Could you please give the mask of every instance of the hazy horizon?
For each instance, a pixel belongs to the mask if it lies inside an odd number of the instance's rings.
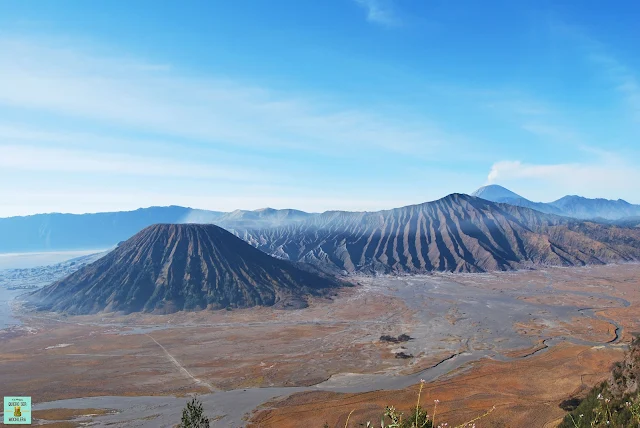
[[[232,212],[237,210],[244,211],[257,211],[265,209],[286,210],[298,210],[313,214],[318,214],[329,211],[373,212],[387,210],[425,203],[432,202],[455,193],[459,193],[471,195],[474,192],[470,191],[468,192],[454,192],[432,199],[414,202],[410,202],[402,205],[394,206],[383,206],[373,209],[347,209],[343,210],[334,208],[330,208],[319,211],[310,211],[299,208],[295,206],[284,206],[280,207],[272,206],[262,206],[255,208],[251,207],[245,208],[235,208],[228,210],[212,209],[190,206],[185,206],[174,204],[160,205],[138,206],[131,208],[127,208],[115,210],[105,211],[44,212],[36,212],[25,214],[19,214],[7,216],[0,216],[0,218],[19,217],[37,215],[60,214],[80,215],[87,214],[96,214],[110,212],[126,212],[154,208],[165,208],[174,206],[196,210],[226,212]],[[534,201],[532,202],[537,202],[548,203],[553,202],[556,200]],[[569,195],[562,196],[584,196],[582,195]],[[526,195],[519,195],[527,199]],[[604,197],[600,199],[610,199]]]

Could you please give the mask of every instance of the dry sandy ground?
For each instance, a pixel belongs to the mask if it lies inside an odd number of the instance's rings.
[[[434,399],[440,400],[435,417],[439,420],[455,426],[485,413],[495,406],[495,410],[486,417],[477,422],[477,426],[530,427],[550,426],[564,416],[564,412],[559,406],[560,402],[573,395],[578,395],[589,387],[605,378],[605,370],[621,357],[621,351],[612,349],[599,349],[563,344],[532,358],[507,363],[487,360],[478,363],[470,370],[428,383],[422,393],[421,404],[433,414]],[[283,400],[267,403],[252,419],[252,427],[321,427],[325,422],[331,427],[343,427],[348,416],[352,412],[349,426],[356,427],[368,420],[378,424],[386,406],[392,405],[402,412],[409,413],[416,403],[419,384],[406,389],[394,391],[380,391],[355,394],[342,394],[319,392],[295,394]]]
[[[86,396],[180,394],[256,386],[286,386],[315,384],[343,371],[364,373],[407,366],[405,362],[392,357],[387,345],[378,343],[377,339],[383,334],[400,334],[410,321],[410,315],[401,301],[382,295],[369,296],[360,289],[347,289],[334,301],[315,301],[309,309],[297,311],[285,311],[263,308],[244,310],[192,313],[158,316],[146,315],[86,317],[64,317],[53,314],[39,314],[21,317],[27,327],[0,331],[0,363],[1,393],[31,395],[34,402],[39,402]]]
[[[621,344],[630,339],[633,331],[640,331],[640,264],[581,268],[552,268],[542,271],[393,278],[357,278],[361,285],[342,291],[335,300],[315,300],[307,310],[289,311],[260,308],[243,310],[155,315],[65,317],[54,314],[22,314],[23,327],[0,331],[0,395],[31,395],[34,404],[76,397],[210,394],[222,390],[276,386],[309,386],[333,377],[330,386],[346,386],[339,373],[384,374],[372,379],[370,390],[389,387],[380,378],[410,379],[402,375],[418,372],[454,354],[466,355],[471,362],[428,384],[422,403],[441,401],[438,413],[451,424],[478,415],[496,405],[496,409],[477,426],[545,426],[563,417],[558,403],[583,391],[605,377],[612,362],[621,359]],[[386,404],[405,410],[416,403],[416,386],[398,390],[345,394],[323,391],[304,393],[271,403],[253,416],[252,424],[259,427],[318,426],[343,426],[348,413],[355,409],[351,421],[377,420]],[[407,332],[416,339],[401,345],[379,343],[381,334],[396,335]],[[402,345],[415,358],[404,360],[393,357]],[[77,414],[60,410],[58,421],[74,419]],[[152,419],[146,426],[161,426]]]
[[[623,350],[617,346],[588,346],[563,342],[531,357],[510,361],[484,359],[428,384],[422,395],[422,405],[432,409],[434,399],[441,400],[437,411],[439,420],[454,426],[483,414],[495,406],[495,410],[477,422],[477,426],[514,427],[538,427],[555,426],[565,414],[559,405],[565,399],[582,396],[591,387],[607,377],[612,363],[621,359]],[[532,295],[519,296],[521,300],[537,304],[591,308],[597,317],[609,319],[621,327],[621,343],[628,342],[634,332],[640,332],[640,265],[631,265],[575,268],[552,268],[542,271],[453,276],[455,282],[488,291],[499,292],[518,292],[528,287]],[[322,426],[325,422],[331,427],[342,427],[351,411],[350,426],[356,426],[369,420],[378,423],[385,407],[391,405],[407,413],[416,405],[418,384],[410,388],[354,394],[339,394],[323,392],[301,393],[265,404],[252,418],[253,426],[266,427]],[[601,318],[585,318],[581,312],[562,322],[552,323],[535,321],[514,323],[514,329],[518,334],[536,339],[547,337],[571,337],[587,341],[608,342],[615,336],[615,325]],[[523,356],[545,347],[540,340],[530,348],[508,351],[501,354],[513,357]],[[592,295],[574,295],[575,291]],[[621,300],[629,302],[626,308]]]

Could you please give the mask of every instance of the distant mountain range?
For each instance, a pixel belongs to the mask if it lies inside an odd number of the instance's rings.
[[[278,210],[270,208],[252,211],[237,210],[227,213],[172,206],[147,208],[126,212],[78,215],[66,214],[46,214],[0,219],[0,252],[16,252],[102,248],[112,247],[151,225],[158,223],[188,224],[193,223],[207,223],[221,226],[267,254],[297,262],[307,262],[324,270],[349,273],[456,271],[467,272],[509,269],[540,265],[577,265],[640,260],[640,217],[630,217],[638,207],[625,202],[569,197],[547,204],[530,201],[502,187],[493,185],[479,189],[474,196],[454,194],[437,201],[377,212],[356,212],[330,211],[319,214],[290,209]],[[598,222],[585,222],[569,216],[583,217],[599,216]]]
[[[63,279],[29,294],[26,300],[35,308],[76,314],[88,314],[100,312],[137,312],[170,313],[174,311],[249,307],[258,305],[291,308],[305,307],[308,295],[321,295],[344,284],[334,274],[412,274],[436,271],[475,272],[529,268],[552,265],[575,266],[640,260],[640,229],[588,222],[462,194],[453,194],[436,201],[377,212],[327,212],[320,214],[309,214],[296,211],[261,210],[256,212],[236,212],[226,216],[228,222],[236,222],[232,233],[212,224],[160,224],[147,227],[98,260],[81,268]],[[181,212],[175,207],[169,207],[173,215]]]
[[[208,224],[217,224],[228,228],[239,227],[261,227],[276,226],[289,222],[302,220],[313,214],[290,209],[278,210],[269,208],[252,211],[238,210],[228,213],[195,209],[176,206],[143,208],[133,211],[86,214],[64,214],[56,213],[4,218],[0,218],[0,253],[93,249],[107,249],[129,238],[144,228],[154,224],[164,223],[183,224],[187,223]]]
[[[433,202],[376,212],[327,212],[294,224],[263,229],[233,230],[237,235],[263,251],[285,259],[307,262],[323,269],[346,273],[415,273],[435,271],[476,272],[522,268],[544,265],[562,265],[567,266],[640,260],[640,230],[582,221],[544,213],[520,206],[494,203],[484,199],[462,194],[454,194]]]
[[[0,219],[1,247],[25,250],[58,245],[95,247],[112,245],[126,234],[133,235],[104,256],[61,279],[27,295],[25,301],[36,309],[78,314],[105,312],[137,312],[168,313],[193,310],[274,306],[285,309],[305,307],[308,296],[325,294],[347,283],[336,278],[341,274],[412,274],[438,271],[461,272],[480,272],[557,265],[565,266],[640,261],[640,228],[606,224],[541,212],[540,205],[498,186],[489,186],[475,193],[481,197],[453,194],[436,201],[376,212],[353,212],[331,211],[316,215],[295,210],[267,209],[224,213],[179,207],[156,207],[129,212],[82,215],[56,214]],[[544,207],[585,212],[564,198]],[[213,222],[224,225],[229,231],[213,224],[191,224],[194,222]],[[602,211],[613,205],[604,202],[596,205]],[[154,224],[159,219],[181,224]]]
[[[170,313],[181,310],[191,310],[250,307],[258,305],[297,308],[306,306],[305,296],[318,295],[330,289],[344,284],[327,276],[298,268],[295,264],[272,257],[254,248],[230,233],[214,225],[176,224],[161,224],[146,228],[97,261],[81,268],[67,277],[30,294],[26,300],[40,309],[66,312],[72,314],[89,314],[102,311],[113,312],[139,312]]]
[[[0,252],[23,252],[57,250],[96,249],[105,249],[113,246],[119,242],[129,238],[147,226],[158,223],[182,223],[189,217],[207,220],[223,214],[214,212],[197,210],[175,206],[155,207],[140,209],[133,211],[90,214],[41,214],[19,217],[0,218]]]
[[[546,213],[559,215],[581,219],[588,219],[600,221],[605,220],[622,220],[640,216],[640,205],[631,204],[621,199],[616,200],[600,199],[591,199],[573,195],[563,197],[550,203],[536,202],[531,201],[499,185],[488,185],[477,190],[471,195],[494,202],[502,203],[534,209]]]

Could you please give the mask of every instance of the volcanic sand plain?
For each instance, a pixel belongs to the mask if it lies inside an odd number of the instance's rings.
[[[440,274],[416,276],[354,277],[354,287],[342,289],[331,299],[313,299],[307,309],[287,311],[262,308],[153,315],[149,314],[73,316],[44,312],[30,313],[15,305],[22,325],[0,331],[0,372],[2,395],[30,395],[36,412],[52,412],[62,418],[55,423],[77,424],[91,420],[117,426],[172,426],[177,423],[187,395],[198,393],[215,426],[323,426],[343,426],[349,412],[353,422],[377,421],[387,404],[406,411],[414,404],[420,378],[427,381],[422,404],[440,400],[438,412],[449,424],[461,422],[496,407],[478,426],[553,426],[565,413],[560,407],[562,401],[579,396],[606,376],[612,363],[622,358],[623,347],[640,328],[640,264],[615,265],[477,274]],[[380,342],[380,335],[397,336],[404,332],[413,338],[401,343]],[[414,357],[405,359],[395,357],[400,352]]]

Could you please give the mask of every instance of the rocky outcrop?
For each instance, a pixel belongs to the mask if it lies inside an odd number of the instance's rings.
[[[635,337],[631,344],[629,349],[625,356],[624,360],[615,364],[608,382],[609,389],[614,397],[619,398],[623,398],[637,393],[640,389],[640,337]]]

